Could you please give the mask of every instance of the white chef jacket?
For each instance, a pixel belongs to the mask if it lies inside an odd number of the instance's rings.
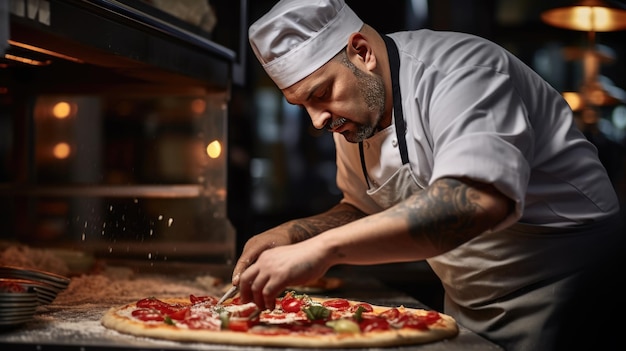
[[[618,215],[618,200],[607,174],[597,156],[597,150],[575,127],[571,110],[560,94],[517,58],[489,41],[468,34],[419,30],[390,34],[398,46],[400,58],[400,85],[410,166],[419,186],[424,187],[443,177],[465,177],[491,184],[515,202],[515,211],[496,227],[446,254],[427,259],[446,290],[446,310],[469,328],[513,349],[540,349],[550,343],[549,321],[552,313],[561,307],[547,303],[576,288],[565,279],[602,253],[611,244],[600,245],[603,227],[599,229],[591,224]],[[337,183],[343,194],[342,202],[350,204],[369,214],[384,210],[367,195],[368,185],[363,174],[357,144],[349,143],[339,134],[334,134],[337,156]],[[365,163],[372,188],[382,184],[402,166],[394,124],[363,142]],[[533,330],[546,336],[529,336]],[[519,313],[526,314],[530,318],[516,318]],[[567,228],[584,228],[571,231]]]

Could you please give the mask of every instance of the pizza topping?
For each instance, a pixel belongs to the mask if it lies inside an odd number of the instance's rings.
[[[437,312],[433,311],[429,311],[426,315],[422,316],[410,313],[403,314],[398,318],[398,322],[401,328],[408,328],[424,330],[428,330],[429,326],[437,322],[441,317]]]
[[[176,325],[185,325],[188,329],[197,330],[220,330],[222,326],[219,319],[209,318],[205,315],[193,315],[183,321],[181,321]]]
[[[279,304],[280,308],[285,312],[297,312],[301,310],[305,307],[311,304],[311,299],[306,295],[302,294],[298,295],[293,291],[289,291],[280,299]]]
[[[331,313],[331,311],[327,308],[322,305],[311,305],[304,309],[304,313],[305,312],[308,319],[312,321],[319,320],[326,320],[330,317]]]
[[[322,303],[323,306],[341,311],[349,309],[351,307],[351,303],[348,300],[339,298],[337,298],[333,299],[327,300]]]
[[[218,300],[216,297],[210,296],[201,296],[199,297],[192,294],[190,296],[190,301],[192,305],[196,305],[202,303],[210,305],[214,305],[216,304]]]
[[[229,325],[230,316],[228,312],[223,309],[222,308],[219,312],[219,317],[221,325],[221,329],[227,329]]]
[[[374,331],[389,330],[391,326],[387,319],[380,316],[365,316],[359,323],[360,331],[366,333]]]
[[[359,315],[363,312],[373,312],[373,306],[367,303],[356,303],[351,306],[350,305],[349,311]]]
[[[281,300],[280,305],[283,311],[286,312],[297,312],[301,310],[305,303],[302,299],[294,298],[285,298]]]
[[[167,318],[168,317],[174,320],[183,320],[189,315],[190,311],[190,307],[185,307],[183,308],[175,309],[167,313]]]
[[[352,320],[343,318],[345,319],[332,320],[327,322],[326,321],[326,325],[331,327],[337,333],[356,333],[360,332],[360,328],[359,324]]]
[[[154,309],[166,315],[173,314],[178,311],[177,306],[171,305],[153,297],[140,300],[135,304],[139,308],[143,308]]]
[[[257,313],[258,307],[252,302],[240,305],[226,305],[222,307],[228,312],[229,312],[232,317],[236,317],[247,318]]]
[[[360,322],[362,319],[362,313],[366,311],[364,307],[360,306],[358,306],[354,312],[353,316],[352,317],[356,322]]]
[[[143,309],[132,310],[131,314],[133,317],[145,322],[152,321],[160,322],[164,321],[164,317],[159,311],[152,309],[147,309],[141,308]]]
[[[258,324],[258,319],[255,320],[247,318],[230,318],[228,321],[227,325],[227,329],[233,331],[241,332],[245,332],[249,330],[250,328],[256,324]]]

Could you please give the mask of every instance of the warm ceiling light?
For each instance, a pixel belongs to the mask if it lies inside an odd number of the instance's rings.
[[[545,11],[541,15],[542,20],[548,24],[557,27],[573,30],[596,32],[616,31],[626,29],[626,10],[602,0],[584,0],[575,2],[570,6],[560,7]]]

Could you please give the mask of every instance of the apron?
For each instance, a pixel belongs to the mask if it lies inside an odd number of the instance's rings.
[[[366,183],[368,186],[367,195],[382,208],[386,209],[402,201],[423,188],[419,183],[412,172],[408,157],[408,151],[406,141],[406,126],[403,115],[402,101],[400,92],[399,79],[399,69],[400,65],[399,54],[394,41],[383,34],[382,36],[385,41],[389,58],[390,64],[393,95],[393,107],[395,132],[402,161],[402,166],[390,177],[381,185],[371,181],[367,171],[364,154],[363,142],[359,142],[359,149],[362,169]]]
[[[426,260],[440,279],[445,291],[444,312],[455,317],[460,324],[510,350],[549,350],[564,349],[563,340],[575,343],[581,341],[571,335],[589,333],[588,324],[580,323],[580,319],[569,314],[571,310],[580,311],[580,306],[572,304],[587,302],[589,288],[585,289],[600,273],[610,271],[596,264],[613,248],[619,247],[620,217],[616,216],[610,219],[576,228],[554,228],[517,223],[502,231],[483,233],[452,251]],[[393,88],[394,125],[403,165],[381,185],[371,181],[368,175],[364,156],[363,143],[358,143],[362,169],[368,188],[367,193],[380,207],[387,209],[426,187],[418,182],[410,168],[405,135],[406,127],[403,114],[399,84],[399,56],[394,40],[382,34],[388,50]],[[608,273],[609,280],[616,281],[614,273]]]

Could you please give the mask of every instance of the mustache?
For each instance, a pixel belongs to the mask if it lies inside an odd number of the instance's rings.
[[[330,131],[346,123],[347,121],[347,119],[343,117],[342,117],[332,121],[330,121],[326,124],[325,129]]]

